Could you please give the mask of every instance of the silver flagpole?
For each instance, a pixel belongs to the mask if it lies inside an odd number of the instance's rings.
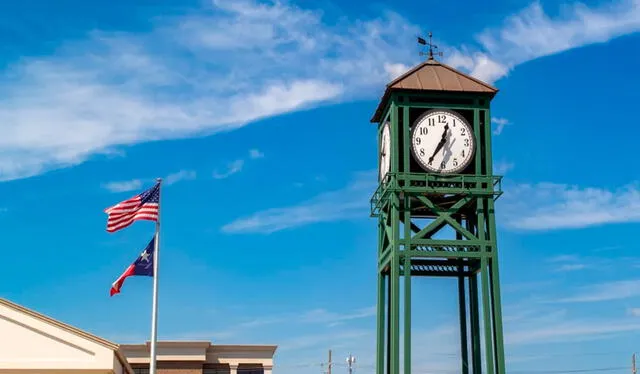
[[[161,190],[160,186],[163,179],[157,177],[157,181],[159,185],[158,212],[158,219],[156,223],[156,228],[154,246],[153,293],[152,302],[152,323],[151,336],[150,359],[150,374],[156,374],[156,365],[157,325],[158,303],[158,276],[159,254],[159,244],[160,222],[160,200]]]

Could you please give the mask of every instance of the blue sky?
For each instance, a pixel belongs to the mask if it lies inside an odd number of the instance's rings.
[[[386,82],[420,61],[414,35],[432,29],[444,55],[442,61],[496,85],[501,91],[493,102],[495,167],[505,175],[504,195],[498,202],[499,239],[508,363],[510,371],[626,368],[640,341],[640,258],[635,237],[640,219],[640,175],[637,169],[637,88],[640,83],[640,1],[632,0],[574,2],[503,0],[489,3],[316,1],[261,3],[250,1],[152,1],[122,2],[65,0],[55,3],[33,0],[3,4],[0,13],[0,243],[5,258],[0,264],[0,296],[122,344],[149,339],[151,278],[128,279],[119,295],[109,298],[109,287],[151,238],[154,224],[142,221],[116,234],[106,234],[103,209],[150,186],[156,177],[166,178],[163,188],[159,335],[160,339],[208,339],[215,343],[278,344],[277,372],[318,373],[330,347],[340,365],[350,352],[357,356],[357,372],[373,373],[375,338],[376,223],[368,214],[368,201],[376,182],[376,129],[369,121]],[[456,372],[457,366],[455,280],[419,280],[414,283],[415,312],[434,316],[429,322],[414,318],[414,365],[417,372]]]

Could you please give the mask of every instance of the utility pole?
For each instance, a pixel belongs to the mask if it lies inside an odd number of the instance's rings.
[[[636,374],[636,355],[634,352],[632,355],[632,374]]]
[[[332,374],[332,353],[331,349],[329,349],[328,354],[328,374]]]
[[[355,364],[355,357],[350,354],[349,353],[349,357],[346,359],[348,366],[348,370],[349,374],[352,374],[353,369],[352,366],[354,362]]]

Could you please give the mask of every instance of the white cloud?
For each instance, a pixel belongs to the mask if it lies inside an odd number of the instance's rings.
[[[491,122],[497,125],[494,131],[493,130],[493,134],[498,135],[500,135],[506,125],[510,124],[509,120],[505,118],[501,118],[491,117]]]
[[[635,317],[640,317],[640,308],[629,308],[627,311],[628,314]]]
[[[111,192],[126,192],[130,191],[141,190],[145,184],[150,184],[155,183],[155,178],[147,178],[145,179],[134,179],[126,181],[116,181],[105,183],[104,182],[103,187]],[[163,183],[166,185],[171,185],[184,180],[192,180],[196,178],[196,172],[191,170],[182,170],[170,174],[163,178]]]
[[[504,175],[515,167],[515,164],[511,162],[503,161],[499,161],[494,163],[493,169],[495,174],[500,175]]]
[[[222,231],[228,233],[269,233],[290,228],[321,222],[325,222],[355,218],[361,218],[369,210],[369,199],[376,186],[375,172],[368,171],[357,173],[353,181],[342,189],[323,193],[313,198],[298,204],[286,207],[268,209],[254,214],[248,217],[239,218],[223,226]]]
[[[180,170],[180,171],[168,175],[164,178],[163,182],[167,185],[175,184],[175,183],[186,180],[192,180],[196,178],[196,172],[191,170]]]
[[[224,179],[229,177],[239,172],[243,169],[245,162],[244,160],[240,159],[238,159],[228,164],[225,171],[221,172],[217,172],[217,171],[213,173],[213,177],[216,179]]]
[[[583,270],[589,267],[587,264],[579,263],[575,263],[577,264],[564,264],[559,266],[556,270],[562,272],[575,271],[579,270]]]
[[[337,313],[328,311],[325,309],[318,309],[312,310],[302,315],[301,316],[301,321],[308,323],[325,323],[330,326],[334,326],[343,322],[358,319],[373,317],[376,315],[376,306],[370,306],[372,307],[362,308],[352,312],[342,313]]]
[[[463,47],[456,49],[445,60],[453,66],[464,68],[476,77],[491,83],[504,76],[517,65],[534,59],[559,53],[570,49],[597,43],[606,42],[614,38],[640,30],[640,2],[636,0],[618,0],[605,3],[598,7],[590,8],[581,3],[563,6],[559,16],[552,17],[545,13],[540,2],[536,1],[518,13],[507,18],[502,26],[487,29],[476,36],[481,48]]]
[[[555,267],[554,266],[554,270],[560,272],[565,272],[583,270],[591,267],[594,264],[587,263],[587,260],[579,256],[575,255],[559,255],[549,259],[548,262],[553,263]]]
[[[240,323],[238,327],[245,328],[284,323],[289,324],[321,324],[329,326],[335,326],[343,322],[348,321],[373,317],[376,315],[375,305],[371,307],[362,308],[351,311],[347,311],[342,313],[335,312],[322,308],[315,309],[304,312],[300,312],[293,314],[285,314],[273,316],[263,316]]]
[[[538,321],[524,323],[516,328],[512,329],[505,337],[505,344],[516,345],[558,342],[578,342],[592,340],[596,340],[609,337],[615,334],[634,332],[640,331],[640,322],[634,321],[597,318],[588,319],[570,318],[564,318],[543,324]]]
[[[388,74],[389,80],[393,80],[408,71],[411,67],[401,63],[385,63],[384,68],[385,72]]]
[[[505,219],[501,219],[502,224],[513,229],[530,230],[542,230],[575,229],[604,224],[640,221],[640,189],[636,184],[631,184],[618,189],[609,189],[594,187],[580,187],[563,184],[545,183],[536,184],[522,184],[506,187],[504,196],[498,202],[501,210],[505,215]]]
[[[62,43],[51,56],[25,56],[0,73],[0,94],[7,99],[0,103],[0,181],[28,177],[53,169],[77,165],[96,155],[109,155],[122,152],[121,148],[142,142],[206,135],[241,127],[260,119],[341,100],[378,96],[384,84],[416,61],[414,36],[421,30],[396,13],[383,11],[377,18],[328,20],[320,10],[309,10],[287,3],[260,4],[250,0],[239,0],[231,2],[217,1],[179,16],[162,18],[146,33],[93,32],[84,39]],[[618,0],[594,9],[580,4],[569,7],[558,17],[548,17],[537,2],[507,19],[501,27],[487,29],[478,35],[478,47],[447,48],[447,62],[467,70],[473,75],[491,82],[503,76],[517,64],[572,48],[608,40],[640,29],[640,7],[637,0]]]
[[[640,280],[626,280],[622,281],[616,281],[590,285],[581,287],[577,293],[571,296],[554,300],[554,302],[567,303],[578,303],[595,302],[616,300],[627,299],[633,297],[640,296]]]
[[[147,141],[207,135],[240,127],[262,118],[312,107],[324,102],[366,94],[387,82],[384,65],[412,55],[411,51],[398,52],[397,48],[405,39],[408,43],[417,30],[396,14],[389,12],[372,19],[325,21],[321,11],[304,9],[285,3],[260,4],[250,0],[239,0],[232,3],[219,1],[177,17],[164,17],[147,33],[94,32],[85,39],[65,42],[50,56],[26,56],[0,73],[0,94],[7,99],[0,104],[0,180],[22,178],[81,163],[93,156],[120,152],[119,148]]]
[[[213,172],[213,179],[225,179],[229,177],[242,171],[246,163],[246,159],[238,159],[231,162],[226,166],[225,170],[221,172],[217,171]],[[253,160],[260,159],[264,157],[263,153],[257,149],[250,149],[248,159]]]
[[[251,159],[256,159],[265,157],[264,156],[264,154],[260,151],[257,149],[251,149],[250,151],[250,155],[249,155]]]
[[[136,190],[142,188],[143,181],[139,179],[135,179],[127,181],[117,181],[105,183],[103,187],[111,192],[124,192]]]

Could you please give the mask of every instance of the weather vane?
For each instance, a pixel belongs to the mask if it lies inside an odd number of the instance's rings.
[[[417,40],[418,44],[427,46],[430,48],[429,49],[428,53],[422,52],[421,50],[420,54],[421,56],[425,55],[429,55],[428,56],[429,61],[434,59],[434,55],[441,57],[443,56],[443,52],[433,52],[435,51],[433,50],[438,48],[438,46],[432,43],[432,32],[428,33],[429,42],[428,42],[423,38],[419,36],[417,36]]]

